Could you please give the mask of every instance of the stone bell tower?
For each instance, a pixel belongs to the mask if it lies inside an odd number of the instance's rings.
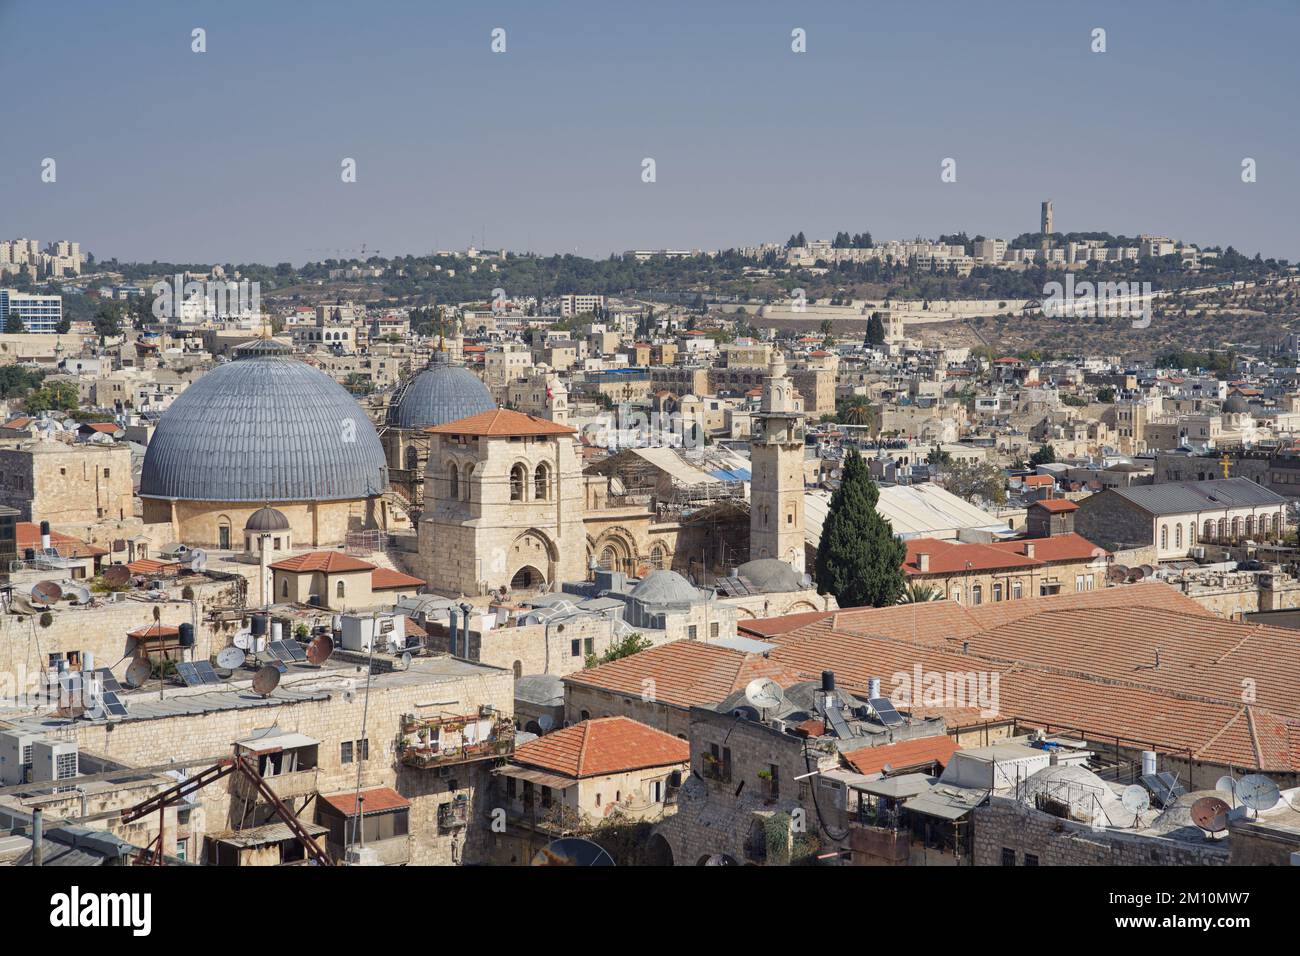
[[[763,387],[760,413],[755,416],[754,432],[751,442],[751,490],[750,559],[777,558],[790,564],[801,574],[805,570],[804,467],[805,449],[803,418],[792,381],[787,374],[784,355],[778,348],[773,353]]]

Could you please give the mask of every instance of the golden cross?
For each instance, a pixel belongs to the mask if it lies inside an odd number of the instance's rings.
[[[1232,459],[1225,453],[1219,462],[1223,469],[1223,477],[1226,479],[1230,477],[1230,472],[1232,463]]]

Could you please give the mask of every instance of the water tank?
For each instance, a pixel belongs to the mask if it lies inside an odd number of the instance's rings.
[[[179,625],[179,643],[182,648],[189,648],[195,646],[195,637],[193,624],[188,623],[183,623]]]
[[[1157,756],[1156,752],[1147,750],[1142,752],[1142,775],[1154,775],[1157,771]]]
[[[252,628],[252,634],[256,637],[266,637],[268,620],[266,615],[262,614],[253,615],[251,624]]]
[[[869,678],[868,683],[868,698],[871,699],[879,698],[881,696],[880,691],[880,678]]]

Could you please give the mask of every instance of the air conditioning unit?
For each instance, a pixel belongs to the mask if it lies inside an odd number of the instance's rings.
[[[39,733],[11,730],[0,732],[0,784],[10,786],[28,783],[32,780],[33,749],[36,742],[44,739]]]
[[[78,776],[78,747],[76,742],[51,740],[47,738],[42,738],[33,742],[31,780],[36,782],[72,780]]]

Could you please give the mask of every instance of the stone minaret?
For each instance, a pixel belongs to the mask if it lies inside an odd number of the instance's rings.
[[[787,375],[784,354],[778,348],[773,354],[763,388],[760,413],[756,417],[751,445],[751,494],[750,559],[777,558],[791,564],[800,574],[805,571],[804,470],[804,446],[803,415],[796,400],[793,382]]]

